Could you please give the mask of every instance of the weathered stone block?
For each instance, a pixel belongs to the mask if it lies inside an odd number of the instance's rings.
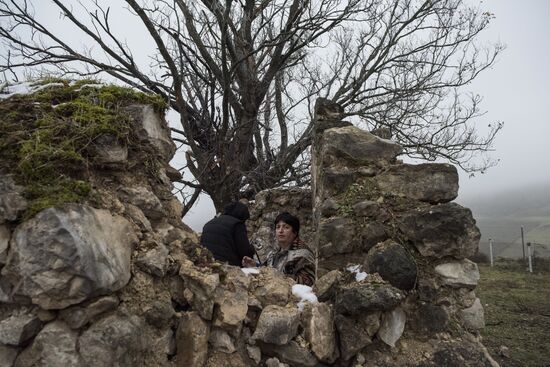
[[[326,303],[318,303],[316,304],[309,304],[305,308],[302,314],[304,329],[305,339],[309,342],[310,348],[313,353],[320,361],[328,363],[333,363],[339,355],[336,343],[336,335],[335,331],[333,310],[331,305]]]
[[[452,256],[456,258],[465,258],[474,254],[477,250],[480,237],[479,229],[476,226],[471,211],[455,203],[447,203],[406,212],[401,218],[398,226],[401,231],[407,238],[413,242],[415,246],[423,256],[440,258],[447,256]]]
[[[335,315],[335,324],[338,331],[341,356],[343,360],[348,360],[358,353],[361,350],[368,345],[372,343],[372,338],[377,332],[380,326],[380,320],[381,312],[371,312],[373,313],[364,314],[353,318],[340,315]]]
[[[147,143],[156,148],[165,161],[166,162],[170,161],[176,151],[176,147],[170,135],[168,124],[164,118],[160,113],[155,111],[151,105],[133,105],[125,108],[126,111],[133,117],[135,128],[135,132],[142,141]]]
[[[187,312],[182,315],[176,334],[177,356],[178,365],[193,367],[201,367],[206,363],[208,352],[208,343],[210,331],[207,323],[203,321],[197,312]]]
[[[327,157],[331,157],[330,162],[334,158],[343,163],[343,162],[355,165],[367,165],[375,163],[388,163],[394,161],[397,156],[402,152],[402,147],[393,141],[382,139],[365,131],[353,126],[334,128],[325,131],[321,142],[322,150],[323,162],[327,162]]]
[[[72,330],[64,323],[60,321],[55,321],[46,325],[36,337],[30,346],[19,355],[16,360],[15,367],[38,366],[56,366],[79,367],[84,365],[83,361],[80,357],[77,350],[77,342],[78,336],[77,332]],[[99,358],[93,361],[98,362],[103,356],[96,356]],[[89,365],[100,365],[97,363]]]
[[[14,346],[18,346],[22,345],[27,341],[35,336],[42,329],[42,323],[36,315],[31,313],[16,313],[0,321],[0,345],[3,344]]]
[[[403,290],[409,290],[413,288],[416,282],[417,274],[417,267],[414,259],[410,253],[400,244],[390,241],[386,241],[375,246],[369,251],[365,263],[365,267],[369,273],[379,273],[380,276],[394,286]]]
[[[382,192],[405,197],[421,201],[429,202],[434,204],[448,202],[454,200],[458,194],[458,173],[454,166],[446,164],[441,164],[427,163],[417,165],[405,164],[393,165],[376,177],[379,186]]]
[[[463,325],[466,329],[474,331],[483,329],[485,327],[484,312],[483,307],[478,297],[475,301],[471,307],[461,310],[459,313],[460,318]]]
[[[399,307],[392,310],[383,314],[382,319],[381,325],[377,335],[383,342],[392,347],[395,347],[395,343],[399,340],[404,330],[406,319],[406,315],[404,311]]]
[[[358,315],[367,311],[382,311],[389,310],[397,306],[404,298],[404,294],[396,288],[388,284],[366,283],[354,283],[339,289],[336,295],[335,302],[335,309],[338,314]]]
[[[442,284],[454,287],[464,287],[472,289],[476,287],[479,280],[480,276],[477,264],[467,259],[462,259],[464,260],[442,264],[435,266],[435,272],[440,276]]]
[[[134,315],[128,315],[120,313],[116,313],[108,316],[96,322],[83,332],[79,339],[79,351],[82,358],[87,365],[132,367],[131,366],[143,365],[144,354],[148,346],[147,341],[144,336],[144,323],[140,318]]]
[[[286,344],[296,336],[299,324],[300,316],[300,311],[296,308],[282,307],[280,306],[270,305],[265,307],[260,315],[254,334],[252,335],[252,339],[259,340],[271,344],[282,345]]]
[[[113,216],[108,211],[95,209],[84,205],[69,204],[62,207],[50,208],[39,213],[34,217],[18,226],[13,234],[6,266],[2,270],[2,274],[13,284],[18,284],[18,293],[31,298],[32,302],[45,309],[61,309],[92,297],[113,292],[127,284],[130,277],[130,261],[133,244],[138,241],[129,222],[120,216]]]

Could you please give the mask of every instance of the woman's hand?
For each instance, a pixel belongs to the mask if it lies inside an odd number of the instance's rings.
[[[256,263],[255,260],[247,256],[244,256],[242,260],[242,267],[245,268],[251,268],[256,267]]]

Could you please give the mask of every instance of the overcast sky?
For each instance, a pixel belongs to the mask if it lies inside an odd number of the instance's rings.
[[[548,195],[550,195],[550,119],[549,115],[550,99],[550,1],[542,0],[519,1],[509,0],[487,0],[482,3],[483,7],[495,14],[495,18],[483,36],[483,40],[498,40],[505,43],[507,47],[493,68],[480,76],[471,86],[471,90],[484,96],[483,108],[488,111],[484,119],[488,123],[499,120],[504,122],[504,128],[498,135],[492,157],[500,160],[499,164],[484,174],[469,179],[466,174],[461,174],[459,198],[488,193],[494,191],[501,191],[539,183],[547,183],[549,187]]]
[[[483,74],[465,90],[485,96],[481,107],[488,112],[481,120],[480,127],[499,121],[504,122],[504,127],[497,137],[492,158],[500,160],[499,164],[484,174],[479,174],[472,178],[461,172],[459,200],[487,194],[491,192],[515,189],[538,183],[547,183],[550,191],[550,120],[549,116],[550,96],[550,1],[544,0],[519,1],[515,0],[486,0],[480,5],[483,9],[492,12],[495,16],[488,30],[481,35],[481,42],[501,41],[508,47],[500,56],[494,67]],[[148,36],[134,17],[121,16],[119,21],[113,23],[113,27],[122,34],[128,35],[127,29],[132,29],[132,34],[128,37],[127,42],[138,58],[147,56],[151,48],[142,41]],[[204,223],[214,215],[214,209],[208,197],[204,196],[184,220],[188,224],[194,229],[200,231]],[[45,1],[34,4],[39,15],[48,18],[51,27],[62,29],[67,38],[73,37],[83,43],[83,39],[64,28],[57,11]],[[175,159],[181,161],[182,155],[178,154]],[[182,164],[173,163],[176,167]],[[475,4],[477,0],[470,0]]]

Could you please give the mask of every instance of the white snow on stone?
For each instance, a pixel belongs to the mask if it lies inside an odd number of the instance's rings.
[[[367,278],[368,274],[365,272],[361,271],[361,265],[351,265],[346,268],[347,272],[348,271],[356,274],[356,281],[361,281]]]
[[[317,303],[318,301],[317,296],[313,292],[312,287],[300,284],[295,284],[292,288],[292,294],[299,298],[300,300],[298,304],[298,308],[302,311],[307,301],[308,303]]]
[[[0,99],[6,99],[11,97],[15,95],[30,94],[46,89],[54,87],[62,87],[65,85],[62,83],[50,83],[43,85],[36,85],[31,82],[24,82],[20,83],[11,85],[9,84],[2,89],[0,93]]]
[[[253,274],[259,274],[260,272],[261,271],[257,268],[241,268],[242,272],[246,274],[246,275]]]

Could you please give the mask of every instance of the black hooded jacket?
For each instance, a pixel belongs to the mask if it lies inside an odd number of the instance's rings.
[[[209,249],[216,260],[229,263],[230,265],[241,266],[243,256],[253,257],[254,249],[249,242],[246,229],[245,222],[249,217],[249,212],[246,206],[239,202],[232,202],[225,207],[223,214],[211,220],[204,225],[200,241],[201,245]]]

